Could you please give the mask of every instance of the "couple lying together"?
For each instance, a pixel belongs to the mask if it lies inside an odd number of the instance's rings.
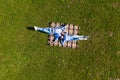
[[[63,44],[67,41],[72,41],[83,40],[87,40],[89,36],[85,36],[75,35],[68,35],[68,32],[64,31],[66,30],[66,26],[63,26],[51,28],[42,28],[34,26],[34,28],[35,30],[40,32],[44,32],[48,34],[53,34],[54,35],[54,39],[52,43],[54,43],[54,42],[59,40],[62,45],[65,45]]]

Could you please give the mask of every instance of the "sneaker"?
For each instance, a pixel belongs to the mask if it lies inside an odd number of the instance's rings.
[[[37,28],[39,27],[34,26],[34,30],[37,31]]]

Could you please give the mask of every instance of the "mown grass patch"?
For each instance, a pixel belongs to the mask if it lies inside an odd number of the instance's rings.
[[[11,1],[5,0],[0,0],[0,80],[99,80],[104,79],[102,80],[113,79],[119,79],[120,77],[120,50],[120,22],[119,24],[120,18],[120,9],[119,5],[120,5],[118,0],[113,1],[109,0],[94,0],[92,1],[88,0],[82,1],[76,0],[72,1],[66,0],[58,0],[60,1],[52,0],[47,0],[43,1],[39,0],[35,1],[31,0],[9,0]],[[79,41],[79,48],[74,50],[74,49],[56,47],[52,47],[47,45],[47,35],[42,33],[37,32],[27,29],[28,26],[34,26],[34,25],[42,27],[47,27],[49,22],[53,21],[58,22],[72,23],[81,26],[80,33],[82,35],[89,35],[90,39],[87,41]]]

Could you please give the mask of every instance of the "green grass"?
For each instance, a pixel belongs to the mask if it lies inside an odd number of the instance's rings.
[[[111,80],[120,79],[120,0],[0,0],[0,80],[106,80],[110,79]],[[47,27],[49,22],[51,21],[67,23],[72,23],[81,26],[80,35],[89,35],[90,39],[87,41],[79,41],[79,48],[74,50],[74,49],[65,48],[57,47],[51,47],[47,45],[47,35],[45,34],[33,31],[27,30],[26,27],[30,26],[34,26],[34,25],[42,27]]]

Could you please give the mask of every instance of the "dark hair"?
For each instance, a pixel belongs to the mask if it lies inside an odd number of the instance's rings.
[[[66,32],[62,32],[61,35],[64,36]]]
[[[65,37],[63,35],[59,37],[59,41],[60,40],[64,39],[61,37]]]

